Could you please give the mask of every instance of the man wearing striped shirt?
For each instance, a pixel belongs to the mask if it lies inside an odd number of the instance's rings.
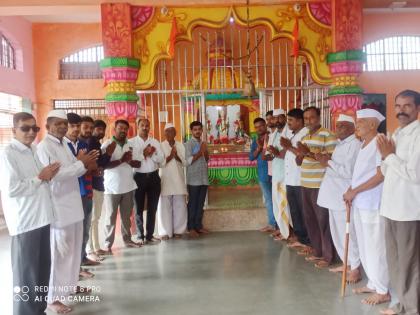
[[[299,155],[297,157],[298,164],[301,163],[301,178],[303,211],[304,221],[307,229],[312,249],[303,254],[308,254],[307,261],[314,262],[316,267],[322,268],[331,264],[334,254],[334,249],[329,226],[329,217],[328,210],[317,205],[317,201],[319,189],[326,170],[326,167],[319,162],[319,157],[324,154],[331,155],[333,152],[337,143],[337,139],[331,131],[322,127],[320,122],[321,120],[319,108],[313,107],[309,107],[304,110],[304,121],[309,133],[298,144]]]

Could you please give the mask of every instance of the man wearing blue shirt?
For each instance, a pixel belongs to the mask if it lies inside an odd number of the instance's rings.
[[[272,197],[272,189],[271,176],[268,175],[268,163],[263,154],[264,144],[268,137],[266,121],[262,118],[256,118],[254,121],[254,126],[257,133],[257,138],[253,140],[250,151],[249,155],[249,159],[252,161],[257,160],[257,167],[259,183],[264,198],[264,202],[267,210],[268,225],[260,230],[263,232],[272,232],[275,230],[276,222],[273,212]]]

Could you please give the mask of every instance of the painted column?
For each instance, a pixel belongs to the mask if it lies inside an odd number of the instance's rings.
[[[362,0],[332,0],[333,4],[333,29],[334,33],[333,40],[333,48],[334,52],[328,55],[327,60],[333,80],[333,84],[329,91],[330,108],[332,117],[332,127],[335,128],[335,122],[340,113],[355,116],[355,112],[361,108],[363,90],[358,84],[358,78],[363,70],[364,54],[362,50]]]
[[[110,3],[105,3],[101,5],[102,29],[102,34],[105,58],[100,63],[107,91],[106,98],[106,109],[112,125],[117,119],[123,119],[128,120],[130,124],[129,137],[136,135],[136,120],[138,109],[137,103],[138,99],[136,92],[135,83],[137,79],[140,64],[138,59],[132,58],[133,54],[132,43],[132,30],[131,7],[128,3],[120,3],[116,4]]]

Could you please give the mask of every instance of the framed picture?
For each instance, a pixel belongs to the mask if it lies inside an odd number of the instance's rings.
[[[386,94],[382,94],[366,93],[367,94],[363,94],[363,100],[362,109],[367,108],[375,109],[375,110],[379,111],[382,115],[386,117]],[[386,125],[386,120],[379,125],[378,130],[381,134],[382,133],[386,134],[387,130]]]

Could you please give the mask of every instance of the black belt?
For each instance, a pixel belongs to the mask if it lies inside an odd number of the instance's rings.
[[[155,171],[147,173],[144,173],[136,172],[136,175],[138,175],[142,177],[150,177],[156,174],[157,176],[158,174],[158,170]]]

